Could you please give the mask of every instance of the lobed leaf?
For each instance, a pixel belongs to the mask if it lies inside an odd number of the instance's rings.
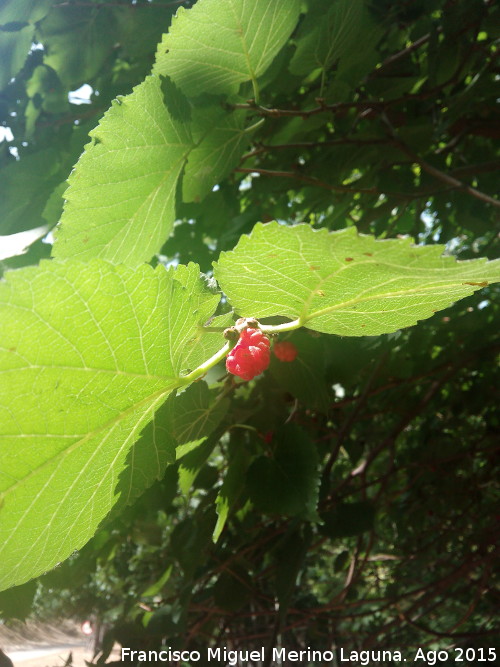
[[[234,309],[240,316],[261,318],[280,315],[320,332],[349,336],[374,335],[393,332],[416,323],[492,282],[500,282],[500,260],[490,261],[479,259],[458,262],[452,257],[442,256],[443,246],[414,246],[409,238],[390,240],[375,240],[372,236],[358,234],[354,227],[335,232],[313,229],[307,225],[288,227],[275,222],[265,225],[258,223],[250,235],[243,236],[234,250],[222,253],[213,273]]]
[[[93,534],[101,520],[118,501],[126,502],[158,477],[175,454],[162,413],[156,430],[151,420],[167,396],[184,382],[182,374],[208,312],[213,312],[219,298],[202,287],[191,290],[198,267],[191,264],[180,272],[145,265],[133,270],[96,259],[88,264],[61,262],[43,262],[40,267],[8,272],[0,287],[0,589],[19,584],[49,569],[83,545]],[[145,452],[132,448],[141,433]],[[220,347],[220,340],[212,340],[211,353]]]
[[[197,96],[203,93],[220,94],[231,94],[236,92],[243,81],[255,80],[266,70],[295,27],[299,17],[301,6],[300,0],[200,0],[189,11],[181,7],[174,18],[169,32],[165,35],[159,47],[153,72],[168,75],[189,96]]]
[[[335,77],[343,74],[344,70],[349,69],[361,61],[366,60],[368,67],[373,66],[372,48],[382,35],[382,28],[375,23],[367,6],[363,1],[337,0],[326,9],[323,2],[313,5],[297,34],[297,49],[290,63],[290,69],[293,74],[307,75],[319,68],[325,75],[335,63]],[[361,40],[363,41],[363,49],[358,48]],[[359,77],[355,77],[350,81],[359,81]]]
[[[251,135],[257,128],[260,123],[249,128],[245,127],[243,114],[230,114],[217,107],[204,107],[195,110],[193,121],[193,137],[197,146],[190,152],[183,179],[183,198],[184,202],[200,201],[211,192],[213,186],[226,176],[238,163],[243,152],[249,144]]]
[[[66,204],[56,236],[53,253],[56,258],[71,257],[84,260],[96,257],[136,265],[151,258],[161,247],[171,230],[175,216],[175,198],[177,183],[185,163],[187,151],[191,148],[191,137],[186,121],[168,110],[182,104],[180,93],[166,81],[164,87],[169,107],[164,104],[162,85],[159,77],[149,77],[129,95],[114,102],[97,127],[90,133],[91,139],[69,179],[69,186],[65,194]]]

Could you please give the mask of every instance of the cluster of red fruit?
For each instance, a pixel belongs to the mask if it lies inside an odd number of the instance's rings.
[[[252,379],[268,368],[270,361],[270,341],[267,335],[257,328],[246,328],[241,331],[238,342],[228,355],[226,361],[226,367],[229,373],[238,376],[247,381]],[[297,349],[294,344],[288,341],[283,341],[275,344],[273,349],[276,356],[279,360],[289,362],[294,360],[297,355]]]

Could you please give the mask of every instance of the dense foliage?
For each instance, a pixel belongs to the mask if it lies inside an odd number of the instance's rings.
[[[329,650],[492,648],[496,635],[499,417],[495,398],[500,270],[497,255],[498,183],[498,4],[488,0],[243,0],[153,1],[9,0],[0,6],[0,123],[5,129],[0,156],[0,235],[38,229],[26,253],[1,260],[0,316],[0,617],[94,616],[107,625],[102,661],[115,638],[130,648],[278,647]],[[248,325],[277,347],[265,372],[248,382],[226,373],[225,359]]]

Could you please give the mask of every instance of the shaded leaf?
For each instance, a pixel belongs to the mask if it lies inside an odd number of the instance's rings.
[[[67,5],[54,7],[38,27],[38,40],[43,43],[45,51],[44,63],[54,69],[63,83],[70,89],[92,80],[102,67],[114,47],[115,40],[113,36],[117,34],[116,20],[111,9],[100,4],[90,8]]]
[[[249,143],[253,132],[257,129],[258,123],[250,128],[245,128],[245,117],[241,114],[234,113],[230,114],[217,107],[195,109],[193,136],[196,146],[190,153],[183,178],[183,198],[184,202],[200,201],[211,192],[212,188],[236,166]]]
[[[247,467],[247,456],[243,450],[239,449],[234,454],[229,463],[225,478],[216,499],[217,522],[213,534],[213,541],[217,542],[225,526],[231,508],[236,502],[240,496],[244,487],[245,475]]]
[[[328,408],[330,402],[329,393],[324,379],[325,371],[325,360],[321,352],[320,344],[317,339],[313,339],[310,334],[300,330],[289,339],[297,348],[298,352],[296,359],[291,362],[281,362],[273,353],[269,370],[282,389],[298,399],[305,406],[325,412]]]
[[[382,30],[373,20],[364,0],[339,0],[331,3],[326,12],[324,2],[317,2],[309,12],[297,36],[298,46],[290,64],[291,73],[308,75],[317,68],[324,74],[335,64],[335,77],[343,77],[346,71],[351,74],[350,87],[356,85],[361,71],[358,66],[364,62],[368,70],[373,67],[373,57],[372,48],[381,36]],[[363,40],[363,48],[359,48],[360,40]]]
[[[27,22],[34,23],[41,20],[48,12],[52,4],[52,0],[5,0],[0,7],[0,25],[19,22]]]
[[[372,529],[375,517],[375,509],[372,503],[368,501],[358,501],[360,502],[340,503],[332,510],[321,514],[321,518],[324,524],[320,526],[321,532],[331,538],[354,536]]]
[[[2,90],[19,71],[23,67],[34,39],[35,23],[45,17],[51,6],[53,0],[4,0],[0,6],[0,90]]]
[[[252,588],[252,581],[246,569],[237,563],[231,563],[228,568],[222,572],[214,586],[214,601],[217,606],[229,611],[236,611],[245,605],[251,596]]]
[[[285,537],[284,541],[279,547],[276,554],[277,567],[276,572],[276,592],[280,608],[280,612],[282,616],[286,615],[288,607],[296,585],[298,576],[302,568],[311,540],[312,534],[308,525],[301,529],[296,529]]]
[[[0,25],[0,90],[4,89],[11,80],[19,71],[23,67],[33,40],[34,30],[32,25],[27,25],[20,30],[13,32],[2,30]]]
[[[170,542],[173,556],[176,558],[187,576],[191,576],[199,564],[206,559],[210,543],[210,537],[213,529],[214,521],[214,516],[211,511],[205,511],[197,514],[194,518],[186,519],[177,524],[172,533]]]
[[[59,157],[56,151],[50,148],[33,153],[24,155],[18,160],[13,160],[2,169],[0,181],[0,200],[2,204],[0,223],[0,235],[6,235],[35,228],[46,224],[43,215],[44,208],[54,188],[61,179]]]
[[[229,400],[225,398],[218,398],[218,391],[209,389],[206,383],[202,381],[193,384],[181,394],[172,399],[169,403],[171,418],[171,428],[178,444],[177,459],[181,458],[208,437],[219,424],[229,408]]]
[[[4,591],[0,591],[0,617],[2,620],[17,619],[24,621],[32,612],[32,605],[37,589],[37,584],[34,580],[18,586],[16,586]]]
[[[273,514],[295,515],[314,519],[316,515],[316,506],[318,497],[317,456],[316,448],[304,431],[294,425],[287,425],[275,433],[277,444],[273,458],[259,457],[252,463],[247,473],[247,488],[253,504],[261,511]]]

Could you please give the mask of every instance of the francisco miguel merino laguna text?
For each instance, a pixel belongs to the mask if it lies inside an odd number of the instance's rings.
[[[138,662],[154,661],[161,662],[198,662],[202,657],[200,651],[174,650],[169,647],[159,651],[149,650],[151,651],[132,650],[128,648],[121,648],[121,658],[122,662],[134,660]],[[206,661],[223,661],[233,667],[241,663],[256,662],[261,662],[265,660],[265,647],[255,650],[231,650],[224,648],[206,648]],[[285,648],[272,648],[272,662],[280,664],[286,660],[290,662],[333,662],[335,657],[333,651],[327,650],[315,650],[308,648],[304,650],[289,650]],[[402,661],[401,651],[378,650],[370,651],[366,650],[346,652],[340,647],[340,661],[360,663],[362,665],[369,665],[371,661]]]

